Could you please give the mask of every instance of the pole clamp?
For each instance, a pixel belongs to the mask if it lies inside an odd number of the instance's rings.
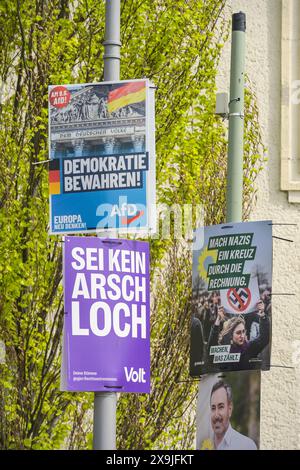
[[[228,116],[228,118],[233,117],[231,116],[236,117],[241,117],[239,118],[244,119],[244,114],[242,113],[229,113]]]
[[[115,46],[119,46],[120,48],[122,44],[121,42],[114,39],[106,39],[101,43],[105,46],[109,46],[110,45]]]

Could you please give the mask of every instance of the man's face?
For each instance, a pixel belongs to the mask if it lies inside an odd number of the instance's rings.
[[[228,402],[226,390],[223,387],[218,389],[212,394],[211,399],[211,422],[213,430],[215,434],[219,439],[223,437],[228,429],[229,423],[230,418],[232,413],[232,404]]]
[[[245,327],[243,323],[241,323],[237,325],[234,330],[233,333],[232,339],[233,343],[239,346],[243,345],[244,341],[245,343],[246,336]]]

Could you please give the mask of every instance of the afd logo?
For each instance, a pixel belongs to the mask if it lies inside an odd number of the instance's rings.
[[[136,204],[132,204],[122,203],[120,206],[116,204],[112,206],[112,210],[110,214],[111,218],[112,217],[116,215],[120,217],[121,217],[121,224],[124,225],[129,225],[133,222],[139,218],[144,214],[144,210],[138,210]]]
[[[136,383],[137,382],[142,383],[146,383],[145,376],[146,372],[145,372],[144,368],[139,368],[137,372],[132,366],[129,370],[127,367],[124,367],[124,370],[127,383],[128,382],[132,382]]]
[[[119,198],[119,204],[102,204],[98,206],[96,213],[97,216],[101,216],[101,218],[97,225],[97,229],[105,228],[128,227],[126,228],[138,227],[142,227],[146,225],[146,209],[144,205],[140,204],[129,204],[127,201],[127,197],[123,196]]]

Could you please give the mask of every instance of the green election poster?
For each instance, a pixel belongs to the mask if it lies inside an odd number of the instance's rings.
[[[197,377],[201,374],[221,371],[263,369],[268,370],[270,366],[271,328],[272,261],[272,221],[260,221],[257,222],[233,223],[199,228],[195,232],[193,247],[193,282],[190,357],[190,374]]]

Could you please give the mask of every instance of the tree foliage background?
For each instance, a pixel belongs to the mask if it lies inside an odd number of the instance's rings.
[[[98,82],[103,80],[103,51],[105,2],[96,0],[1,0],[0,5],[0,147],[1,163],[0,186],[0,339],[6,347],[5,361],[0,364],[0,448],[31,449],[82,449],[91,447],[91,419],[93,394],[72,394],[59,391],[61,340],[63,321],[61,237],[48,235],[48,190],[47,165],[36,163],[47,159],[47,86],[53,84]],[[205,210],[205,223],[210,224],[224,222],[226,163],[226,126],[214,116],[216,73],[222,45],[228,36],[228,26],[223,19],[225,0],[121,0],[121,79],[149,77],[157,85],[156,106],[157,182],[158,202],[166,204],[202,204]],[[189,330],[191,287],[191,260],[189,244],[173,238],[151,240],[152,305],[151,320],[152,391],[150,395],[123,394],[119,397],[117,423],[118,447],[126,449],[192,448],[195,433],[193,407],[197,385],[188,378]],[[248,91],[246,101],[245,152],[245,217],[249,212],[254,193],[254,179],[261,166],[263,152],[254,93]]]

